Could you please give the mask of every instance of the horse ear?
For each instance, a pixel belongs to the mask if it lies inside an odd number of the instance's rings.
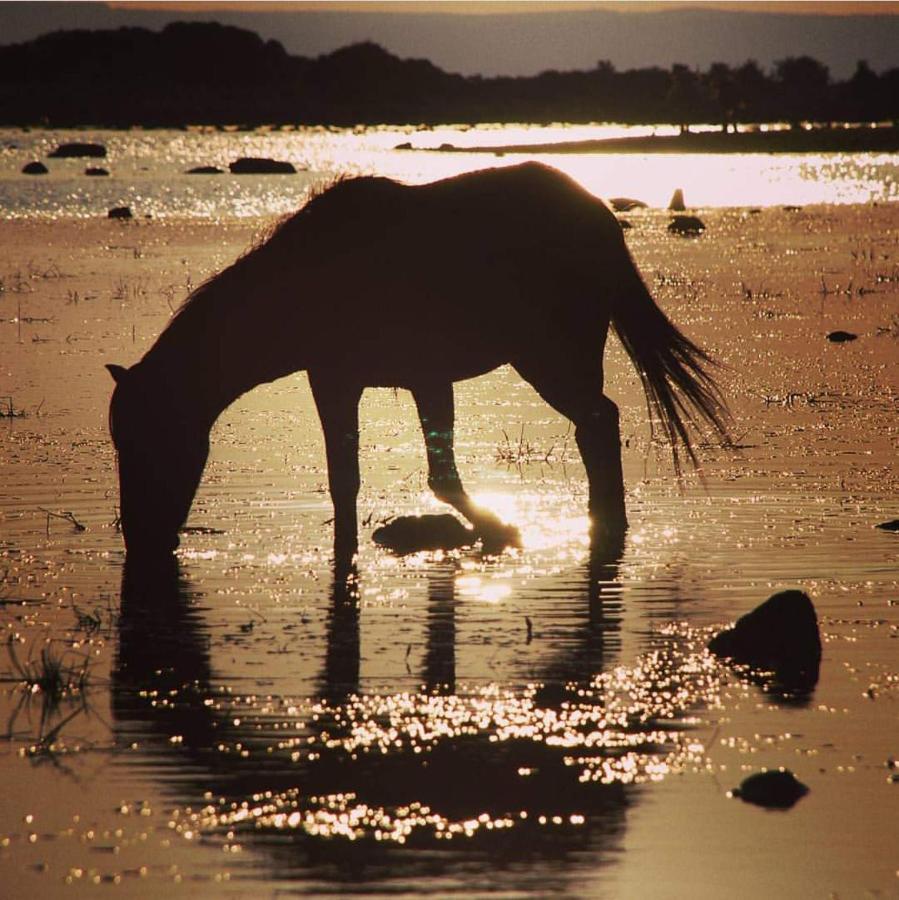
[[[128,368],[115,364],[107,364],[106,367],[117,384],[119,384],[128,371]]]

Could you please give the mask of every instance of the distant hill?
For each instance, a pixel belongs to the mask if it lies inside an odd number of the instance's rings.
[[[213,23],[178,22],[155,32],[141,27],[101,31],[76,30],[51,33],[28,42],[0,47],[0,120],[1,124],[68,126],[301,123],[342,125],[506,121],[608,121],[681,124],[720,122],[724,127],[737,122],[805,119],[867,121],[899,117],[899,69],[878,74],[862,63],[850,79],[833,83],[825,66],[808,57],[787,58],[766,73],[752,62],[734,68],[718,63],[702,73],[681,65],[618,72],[608,61],[582,71],[547,71],[535,76],[486,78],[447,73],[426,60],[401,59],[372,42],[358,43],[315,58],[289,55],[281,44],[240,28]]]
[[[789,14],[732,9],[678,8],[644,12],[637,3],[627,11],[596,9],[478,15],[404,11],[400,5],[388,13],[374,12],[362,2],[353,10],[327,8],[286,11],[245,4],[243,10],[214,3],[151,8],[95,2],[0,2],[0,43],[21,43],[53,30],[141,27],[157,31],[173,21],[216,21],[256,32],[266,39],[277,39],[290,54],[315,57],[347,45],[372,40],[399,57],[428,58],[445,71],[466,75],[527,76],[549,69],[589,69],[600,59],[608,59],[618,70],[680,64],[703,69],[718,61],[734,66],[753,58],[766,70],[781,58],[804,56],[818,58],[839,80],[850,77],[859,59],[866,59],[874,71],[882,72],[899,64],[899,15],[853,15]]]

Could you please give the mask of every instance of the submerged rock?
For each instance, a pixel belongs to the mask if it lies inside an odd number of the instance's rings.
[[[628,212],[640,208],[647,208],[647,203],[636,199],[624,197],[615,197],[609,199],[609,203],[614,211],[619,212]]]
[[[52,158],[62,158],[85,157],[103,158],[108,154],[105,146],[101,144],[84,142],[70,142],[58,145],[48,156]]]
[[[687,235],[697,235],[703,232],[706,228],[704,222],[696,216],[688,215],[678,215],[673,217],[668,226],[669,232]]]
[[[372,539],[377,543],[400,554],[439,549],[450,550],[472,545],[477,539],[475,532],[464,525],[451,514],[437,515],[409,516],[399,517],[373,531]]]
[[[134,218],[130,207],[122,207],[117,207],[109,209],[107,216],[111,219],[129,219]]]
[[[21,170],[23,174],[34,175],[38,175],[47,174],[49,170],[47,168],[41,161],[33,161],[26,164]]]
[[[775,594],[757,608],[738,619],[734,626],[719,633],[708,643],[708,649],[717,656],[760,669],[771,671],[781,686],[792,688],[811,688],[818,682],[821,654],[821,641],[814,607],[808,595],[798,590],[788,590]]]
[[[771,809],[789,809],[809,792],[809,788],[796,779],[790,770],[782,769],[774,771],[766,771],[747,777],[738,788],[731,790],[731,796],[739,798],[745,802]]]
[[[269,158],[243,157],[229,164],[231,174],[295,174],[297,170],[291,162],[275,160]]]
[[[858,335],[846,331],[839,330],[828,333],[826,337],[829,341],[837,343],[853,341],[857,339]]]

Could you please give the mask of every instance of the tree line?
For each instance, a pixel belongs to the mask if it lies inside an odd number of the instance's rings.
[[[784,58],[766,72],[752,60],[736,67],[716,62],[703,72],[684,65],[617,71],[609,61],[599,61],[591,70],[547,71],[529,77],[481,77],[447,73],[426,60],[400,59],[372,42],[355,44],[315,58],[289,55],[277,41],[265,41],[252,31],[211,23],[174,23],[157,32],[135,27],[100,31],[58,31],[21,44],[0,46],[0,123],[8,125],[82,126],[179,126],[187,124],[323,124],[328,125],[491,122],[613,121],[634,124],[672,123],[686,128],[697,123],[717,123],[725,130],[741,123],[781,121],[852,122],[884,121],[899,118],[899,68],[877,74],[862,60],[850,78],[836,82],[825,65],[807,56]]]

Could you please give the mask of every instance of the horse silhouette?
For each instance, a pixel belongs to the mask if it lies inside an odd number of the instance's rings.
[[[671,444],[678,473],[680,447],[695,464],[688,427],[707,425],[726,438],[726,411],[708,368],[711,359],[670,322],[653,300],[628,253],[620,225],[606,205],[559,171],[533,162],[470,173],[419,186],[406,186],[378,176],[338,181],[284,221],[263,242],[194,291],[143,358],[131,368],[107,365],[116,382],[110,409],[110,427],[118,458],[121,522],[128,553],[174,550],[208,457],[210,428],[224,408],[255,386],[306,369],[324,431],[337,557],[350,558],[358,546],[356,502],[359,487],[358,404],[365,386],[409,388],[415,400],[426,444],[430,488],[486,537],[502,527],[497,517],[473,504],[459,478],[453,454],[453,384],[510,363],[550,405],[572,421],[589,483],[589,509],[594,540],[618,542],[627,528],[617,406],[603,394],[603,352],[610,322],[640,375],[652,415]]]

